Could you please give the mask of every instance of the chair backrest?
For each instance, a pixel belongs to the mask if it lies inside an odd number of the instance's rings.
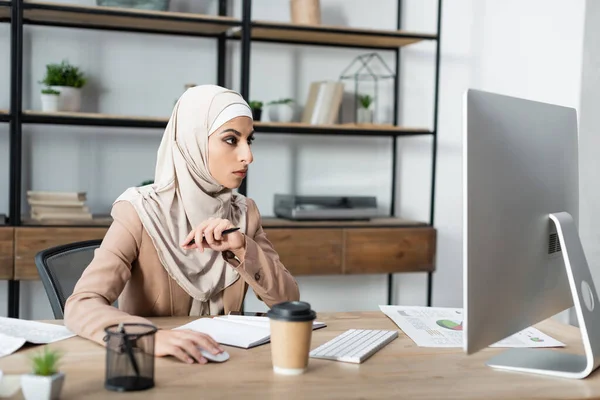
[[[65,302],[72,293],[77,282],[85,269],[93,259],[94,254],[94,250],[100,246],[102,240],[90,240],[58,246],[41,251],[35,255],[35,263],[39,274],[52,308],[55,319],[63,319]]]

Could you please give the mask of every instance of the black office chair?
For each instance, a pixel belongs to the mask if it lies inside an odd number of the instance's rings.
[[[41,251],[35,255],[35,263],[51,305],[55,319],[63,319],[65,303],[67,299],[72,293],[77,282],[85,269],[93,259],[94,254],[94,250],[100,246],[102,240],[89,240],[58,246]]]

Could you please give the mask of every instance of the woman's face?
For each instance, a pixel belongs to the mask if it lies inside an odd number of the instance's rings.
[[[241,184],[246,175],[248,165],[253,162],[253,157],[251,149],[251,144],[254,139],[253,123],[251,118],[244,116],[233,118],[223,125],[209,136],[208,147],[208,165],[210,173],[218,183],[230,189],[238,188]]]

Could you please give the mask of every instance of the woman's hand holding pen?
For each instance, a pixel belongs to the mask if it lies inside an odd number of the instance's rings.
[[[192,249],[197,248],[202,252],[205,248],[209,248],[213,250],[222,252],[228,250],[235,253],[245,247],[245,235],[238,230],[230,231],[237,228],[227,219],[215,218],[210,218],[199,225],[188,234],[182,245],[183,249]],[[193,240],[193,243],[189,243]]]

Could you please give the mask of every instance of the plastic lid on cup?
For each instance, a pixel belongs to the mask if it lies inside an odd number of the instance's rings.
[[[300,322],[311,321],[316,319],[316,314],[314,310],[312,310],[309,303],[300,301],[293,301],[291,302],[285,302],[274,305],[267,313],[267,317],[272,319],[281,321]]]

